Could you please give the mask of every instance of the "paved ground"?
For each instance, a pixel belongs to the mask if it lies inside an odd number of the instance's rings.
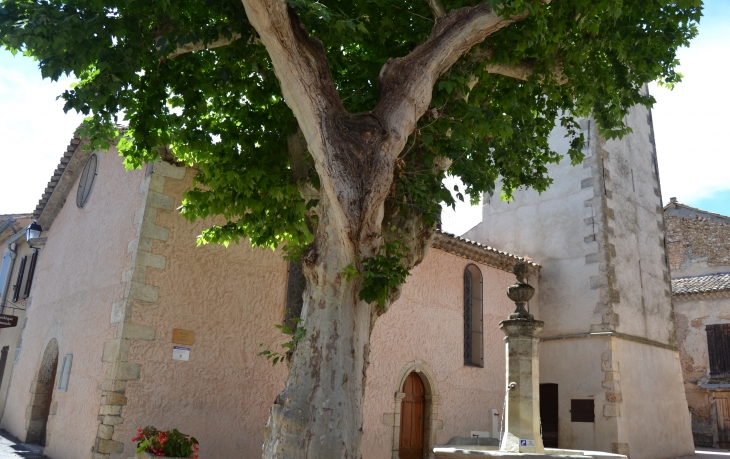
[[[21,443],[7,432],[0,429],[0,459],[49,459],[42,454],[43,447],[36,445],[29,445]],[[730,459],[730,450],[725,450],[698,448],[694,456],[685,456],[675,459]]]
[[[703,448],[698,448],[696,451],[696,455],[692,456],[685,456],[681,458],[675,458],[678,459],[730,459],[730,451],[728,450],[713,449]],[[2,459],[1,455],[0,459]]]
[[[0,459],[37,459],[46,458],[42,453],[43,447],[36,445],[28,445],[21,443],[7,432],[3,430],[0,430]]]

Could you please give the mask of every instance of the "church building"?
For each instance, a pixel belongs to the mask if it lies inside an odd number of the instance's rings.
[[[572,167],[567,160],[549,170],[556,183],[546,192],[519,191],[511,203],[485,197],[482,223],[461,237],[438,231],[424,261],[412,271],[401,296],[374,326],[364,405],[362,458],[433,457],[431,447],[469,436],[499,437],[506,386],[504,335],[497,325],[516,308],[504,292],[515,280],[511,267],[528,256],[528,282],[536,288],[529,312],[546,323],[540,342],[541,423],[546,446],[620,453],[636,459],[666,459],[693,453],[692,434],[675,333],[664,233],[664,221],[649,111],[636,107],[628,119],[634,133],[619,141],[602,141],[591,119],[583,120],[588,143],[583,165]],[[195,171],[160,161],[127,173],[114,147],[107,153],[84,150],[82,138],[73,138],[32,217],[43,231],[28,238],[29,215],[7,216],[0,223],[3,263],[1,292],[3,314],[18,317],[17,325],[0,329],[0,426],[23,441],[44,444],[46,455],[54,459],[117,459],[134,457],[133,437],[139,427],[176,428],[199,439],[201,459],[259,458],[269,408],[285,384],[286,363],[274,365],[257,354],[263,349],[276,349],[289,338],[274,326],[294,316],[301,301],[301,273],[277,251],[253,249],[246,244],[196,247],[196,236],[213,221],[188,222],[176,211]],[[568,148],[558,127],[552,137],[558,152]]]

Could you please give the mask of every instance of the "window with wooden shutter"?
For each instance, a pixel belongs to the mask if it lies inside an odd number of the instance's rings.
[[[587,422],[591,423],[595,422],[595,404],[594,399],[571,399],[571,422]]]
[[[301,317],[303,305],[303,296],[306,286],[306,279],[303,274],[301,263],[296,263],[290,262],[288,271],[287,288],[286,303],[284,325],[288,327],[292,330],[296,330],[298,323],[295,319],[299,319]]]
[[[30,293],[31,288],[38,255],[39,250],[35,249],[32,253],[27,276],[24,292],[22,298],[24,299],[28,297]]]
[[[464,275],[464,364],[470,366],[484,367],[483,356],[483,283],[481,271],[476,265],[470,264],[465,268]]]
[[[21,286],[26,264],[27,260],[27,256],[23,256],[21,259],[16,282],[13,292],[12,302],[17,302],[19,298],[20,294]]]
[[[713,325],[707,325],[706,328],[710,366],[710,376],[713,378],[726,378],[730,377],[730,324],[715,324]]]

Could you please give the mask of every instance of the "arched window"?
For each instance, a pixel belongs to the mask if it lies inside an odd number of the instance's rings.
[[[97,169],[98,159],[96,154],[92,154],[87,161],[82,173],[77,191],[76,205],[82,209],[87,202],[91,192],[97,173]]]
[[[483,358],[483,283],[481,271],[476,265],[470,264],[465,268],[464,275],[464,365],[483,367],[484,363]]]

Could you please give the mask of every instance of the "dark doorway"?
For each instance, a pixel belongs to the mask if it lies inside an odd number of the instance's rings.
[[[558,448],[558,384],[550,383],[540,384],[540,413],[542,429],[542,438],[545,447],[554,448]]]
[[[399,444],[399,459],[421,459],[423,456],[425,405],[425,387],[420,377],[414,372],[409,374],[404,383],[403,390],[405,396],[401,403],[400,435]]]
[[[51,339],[47,345],[38,372],[35,384],[35,388],[32,388],[32,394],[30,412],[30,419],[25,442],[46,446],[47,440],[47,426],[50,413],[53,393],[58,362],[58,357],[59,351],[56,339]]]

